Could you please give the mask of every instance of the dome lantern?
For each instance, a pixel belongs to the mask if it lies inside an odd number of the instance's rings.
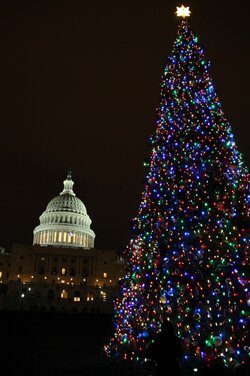
[[[64,188],[62,192],[61,191],[60,195],[67,193],[71,194],[71,195],[75,196],[75,192],[74,194],[73,189],[74,182],[72,181],[71,170],[69,170],[67,176],[66,180],[64,180],[63,185],[64,183]]]

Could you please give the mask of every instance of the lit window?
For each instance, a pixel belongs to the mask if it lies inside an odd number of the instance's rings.
[[[103,274],[103,278],[107,278],[107,273],[105,271]]]
[[[62,232],[59,232],[58,237],[58,241],[61,242],[62,240]]]
[[[101,292],[101,300],[104,302],[106,302],[107,298],[107,296],[106,292],[102,291]]]
[[[62,290],[61,295],[61,299],[67,299],[68,298],[68,294],[66,290]]]
[[[73,233],[71,232],[69,232],[68,235],[68,240],[67,240],[70,244],[72,241]]]
[[[61,270],[61,275],[66,275],[66,269],[63,267]]]
[[[75,296],[74,299],[75,302],[79,302],[80,301],[80,297]]]
[[[87,301],[93,301],[94,299],[93,293],[92,292],[88,292],[87,295]]]
[[[66,242],[67,237],[67,233],[65,231],[63,234],[63,242]]]
[[[0,272],[0,277],[1,279],[3,274],[1,270]]]

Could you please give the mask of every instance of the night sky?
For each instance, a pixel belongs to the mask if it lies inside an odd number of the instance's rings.
[[[128,242],[131,219],[137,214],[146,173],[143,163],[149,154],[149,136],[155,131],[155,115],[160,93],[159,85],[162,72],[175,40],[179,20],[175,16],[176,6],[181,6],[182,2],[172,0],[45,0],[21,1],[0,0],[0,118],[1,130],[0,147],[1,175],[0,192],[1,212],[0,245],[7,247],[14,243],[32,244],[33,230],[39,223],[39,218],[50,200],[61,192],[68,168],[71,166],[75,193],[85,204],[96,235],[95,247],[102,249],[123,249]],[[249,44],[250,34],[248,1],[231,2],[222,0],[196,1],[183,2],[192,12],[190,20],[191,26],[204,48],[206,57],[212,64],[210,73],[227,118],[231,124],[236,142],[248,166],[250,165],[249,124],[250,51]]]

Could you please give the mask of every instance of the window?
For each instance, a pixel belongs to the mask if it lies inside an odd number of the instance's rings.
[[[46,258],[42,257],[41,256],[40,263],[38,271],[38,274],[44,274],[45,272],[45,259]]]
[[[68,236],[67,242],[71,243],[72,242],[73,234],[74,233],[70,232],[69,231]]]
[[[45,235],[46,235],[44,231],[42,233],[42,241],[44,244],[45,240]]]
[[[0,278],[2,278],[3,274],[1,270],[0,273]]]
[[[38,272],[38,274],[44,274],[45,273],[45,269],[44,265],[40,265]]]
[[[61,270],[61,275],[66,275],[66,268],[64,266]]]
[[[107,278],[108,274],[107,276],[107,272],[103,272],[103,278]]]
[[[51,271],[52,276],[53,275],[56,275],[57,273],[57,267],[54,266]]]
[[[108,301],[107,300],[107,296],[106,292],[102,291],[101,292],[101,300],[104,302]]]
[[[92,292],[88,292],[87,295],[87,301],[93,301],[94,300],[94,296]]]
[[[74,301],[77,302],[79,302],[81,300],[81,296],[79,291],[75,291],[74,297]]]
[[[83,277],[88,277],[88,273],[86,269],[83,269],[82,274]]]
[[[66,290],[62,290],[60,297],[61,295],[61,299],[67,299],[68,298],[68,294]]]

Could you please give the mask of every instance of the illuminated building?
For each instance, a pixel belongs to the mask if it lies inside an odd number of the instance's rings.
[[[2,309],[42,310],[74,312],[90,312],[111,313],[113,308],[113,299],[117,296],[119,278],[123,275],[124,269],[123,260],[115,250],[100,250],[94,248],[95,232],[90,228],[91,222],[84,204],[73,192],[73,180],[68,172],[63,191],[49,202],[46,209],[40,217],[40,223],[34,230],[33,245],[26,245],[14,244],[9,252],[2,250],[0,254],[0,273],[1,293],[0,304]]]
[[[40,225],[34,229],[34,235],[33,244],[38,244],[42,246],[47,246],[51,245],[56,246],[66,246],[70,248],[80,247],[83,248],[94,248],[95,233],[90,229],[91,221],[87,213],[86,207],[80,199],[76,197],[75,193],[73,191],[73,187],[74,183],[71,177],[71,173],[69,172],[65,181],[64,182],[64,188],[61,193],[50,201],[45,210],[40,217]]]

